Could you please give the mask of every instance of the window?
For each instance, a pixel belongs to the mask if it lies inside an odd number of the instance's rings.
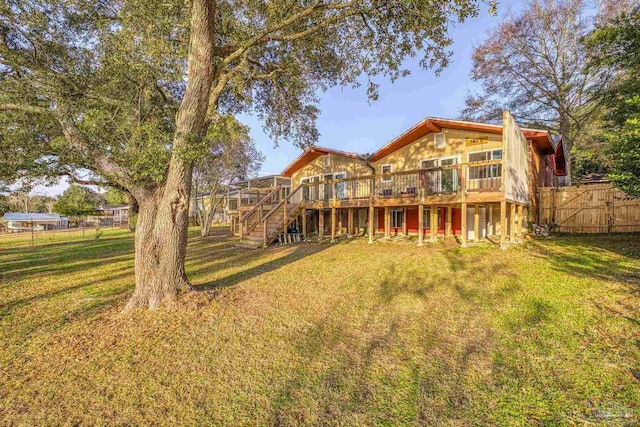
[[[446,144],[446,140],[445,133],[442,132],[434,134],[434,147],[437,148],[444,148]]]
[[[325,155],[323,159],[324,161],[324,166],[326,167],[330,166],[330,155],[328,154],[326,155]]]
[[[389,164],[385,165],[382,165],[381,169],[381,173],[384,174],[388,174],[392,173],[392,166]],[[388,176],[382,178],[383,181],[391,181],[392,179],[392,177]]]
[[[430,208],[425,208],[423,212],[423,227],[426,228],[431,228],[431,212]]]
[[[479,152],[469,153],[468,156],[468,162],[479,162],[493,160],[497,160],[502,159],[502,148],[497,150],[491,150]]]
[[[488,165],[482,165],[474,166],[470,165],[468,171],[468,190],[488,191],[498,189],[501,183],[502,169],[502,164],[492,164]],[[468,154],[468,161],[471,163],[502,159],[502,149],[477,152]]]
[[[401,209],[392,209],[391,212],[391,228],[403,228],[403,210]]]
[[[423,169],[429,169],[437,167],[437,159],[432,159],[428,160],[422,160],[421,163],[420,168]]]

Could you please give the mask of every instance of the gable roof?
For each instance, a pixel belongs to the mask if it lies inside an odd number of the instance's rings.
[[[358,154],[317,146],[312,146],[308,148],[286,168],[285,168],[281,174],[282,176],[291,177],[293,173],[305,166],[307,164],[319,157],[324,155],[331,154],[357,159],[361,159]]]
[[[385,145],[374,153],[370,159],[372,161],[376,161],[430,133],[435,132],[441,132],[443,128],[465,130],[501,134],[503,125],[488,124],[431,117],[427,117]],[[545,130],[522,128],[521,130],[526,138],[533,141],[543,154],[555,154],[556,146],[550,132]]]

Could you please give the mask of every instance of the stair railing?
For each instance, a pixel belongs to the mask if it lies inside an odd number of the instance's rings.
[[[267,228],[267,220],[277,211],[281,208],[283,208],[283,225],[282,229],[285,233],[290,221],[290,217],[300,205],[303,200],[303,195],[302,188],[306,186],[304,184],[300,184],[269,211],[262,217],[263,227],[264,245],[267,246],[269,230]],[[289,208],[293,206],[292,210]]]
[[[261,199],[248,211],[243,215],[241,215],[238,222],[239,226],[239,233],[240,237],[254,229],[264,218],[264,204],[271,204],[281,202],[280,193],[282,189],[282,185],[278,185],[274,189]]]

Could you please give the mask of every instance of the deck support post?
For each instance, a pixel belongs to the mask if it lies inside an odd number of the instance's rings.
[[[407,226],[407,207],[403,208],[403,212],[402,231],[403,235],[406,236],[408,235]]]
[[[506,200],[502,199],[500,203],[500,245],[502,249],[506,248],[507,221],[507,212],[506,204],[507,206]]]
[[[267,247],[268,242],[267,239],[267,221],[263,221],[263,247]]]
[[[480,239],[479,218],[479,205],[477,204],[475,205],[474,206],[474,239],[477,243]]]
[[[374,227],[374,219],[375,213],[373,205],[369,206],[368,225],[368,243],[371,244],[373,243]]]
[[[349,208],[348,211],[347,232],[347,236],[350,237],[354,234],[354,212],[353,208]]]
[[[335,242],[336,228],[336,208],[332,206],[331,211],[331,243]]]
[[[467,203],[462,201],[461,206],[461,246],[463,247],[467,247],[467,233],[468,235],[467,226]]]
[[[452,207],[447,205],[446,210],[446,215],[445,232],[445,236],[450,237],[452,234]]]
[[[384,209],[384,230],[385,238],[390,238],[390,209],[387,205]]]
[[[523,210],[524,210],[522,205],[518,205],[517,218],[517,226],[516,230],[519,237],[521,237],[524,235],[523,230]]]
[[[437,205],[431,205],[430,212],[431,216],[430,223],[430,241],[433,242],[437,241],[438,219],[438,210]]]
[[[303,240],[306,240],[307,234],[307,220],[306,209],[304,208],[302,208],[302,214],[301,212],[302,218],[301,224]]]
[[[492,221],[492,206],[491,204],[487,204],[485,208],[485,216],[486,226],[485,224],[486,232],[486,236],[487,238],[491,236],[493,234],[492,230],[493,226]]]
[[[513,241],[515,240],[516,217],[516,207],[515,203],[512,203],[510,209],[510,240]]]
[[[418,207],[418,246],[423,246],[424,224],[424,205],[420,204]]]
[[[283,202],[283,231],[285,234],[286,235],[288,231],[288,224],[287,205],[287,201],[286,198]]]
[[[318,234],[320,238],[324,237],[324,212],[321,208],[319,211],[318,209]]]

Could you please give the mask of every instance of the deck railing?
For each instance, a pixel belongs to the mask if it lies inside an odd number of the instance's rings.
[[[300,200],[308,203],[379,198],[423,197],[458,194],[462,192],[491,191],[500,191],[502,178],[501,177],[502,169],[500,160],[484,162],[450,165],[433,168],[340,179],[301,184]]]
[[[278,185],[268,193],[261,198],[251,209],[240,216],[238,223],[240,237],[249,232],[262,221],[265,215],[265,206],[271,207],[272,205],[277,204],[285,197],[286,197],[284,188],[280,185]]]
[[[467,183],[466,187],[467,191],[499,191],[502,181],[502,165],[500,160],[485,162],[477,165],[471,164],[468,165],[467,179]]]

